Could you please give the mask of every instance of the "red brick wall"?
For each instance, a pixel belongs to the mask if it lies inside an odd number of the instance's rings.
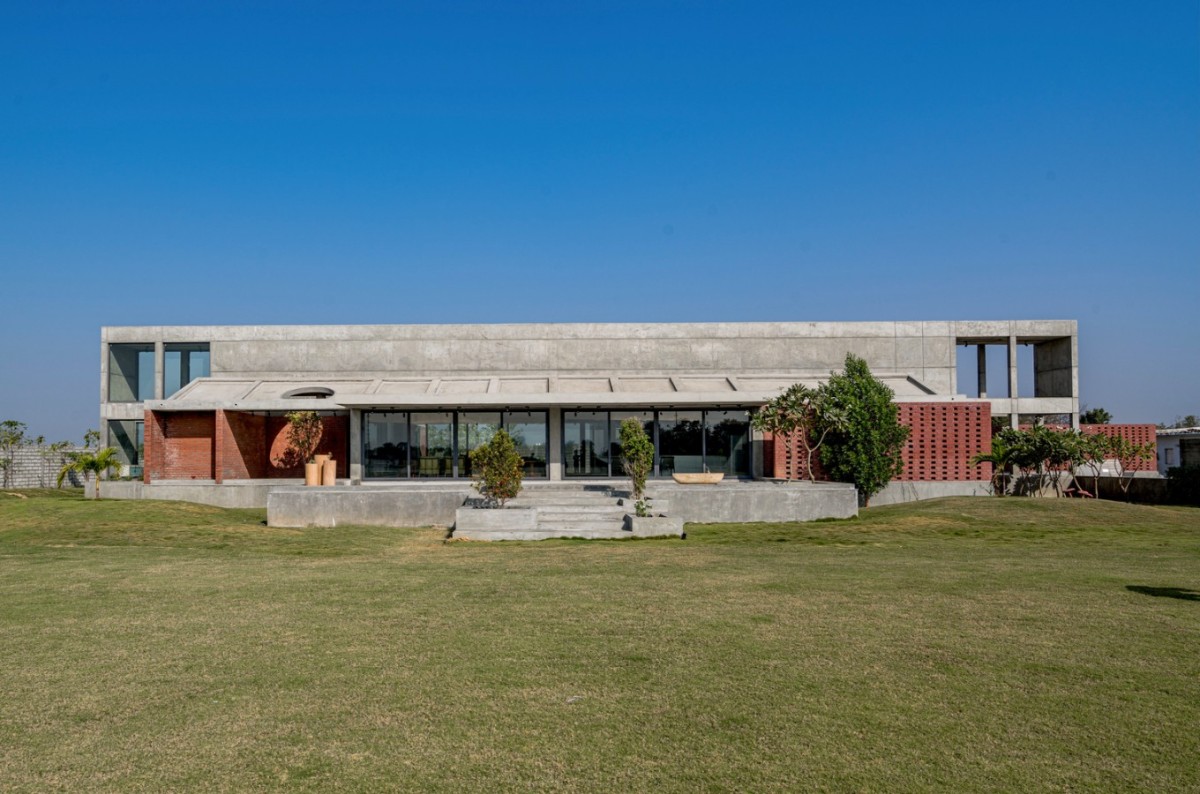
[[[898,403],[901,423],[909,426],[912,432],[902,451],[904,470],[897,479],[905,481],[955,481],[988,480],[992,474],[990,465],[974,466],[969,462],[975,455],[989,451],[991,443],[991,425],[990,404],[985,402],[923,402],[919,403]]]
[[[912,432],[901,452],[905,470],[897,479],[907,481],[952,481],[987,480],[991,474],[991,465],[971,466],[972,456],[990,450],[991,428],[990,405],[985,402],[935,402],[931,403],[898,403],[901,423],[910,427]],[[787,446],[767,436],[764,446],[764,458],[768,476],[786,477]],[[807,479],[803,449],[794,443],[791,479]],[[817,479],[823,478],[818,453],[814,457],[814,472]]]
[[[1157,434],[1157,427],[1153,424],[1085,424],[1080,427],[1082,433],[1089,434],[1099,433],[1110,436],[1120,436],[1134,444],[1156,444]],[[1148,460],[1139,461],[1127,469],[1133,471],[1157,471],[1157,465],[1155,457]]]
[[[266,417],[248,413],[224,411],[217,411],[217,455],[219,479],[259,479],[268,477],[269,464],[267,459],[266,428]]]
[[[215,418],[213,412],[147,412],[145,447],[147,462],[144,476],[147,483],[153,479],[213,479],[215,475],[214,469],[215,447]]]
[[[171,479],[214,479],[220,482],[230,479],[303,478],[303,463],[289,467],[281,460],[288,447],[288,424],[284,417],[271,417],[231,411],[201,412],[156,412],[146,411],[144,481]],[[338,477],[348,477],[349,416],[323,417],[323,431],[316,453],[331,453],[337,462]]]

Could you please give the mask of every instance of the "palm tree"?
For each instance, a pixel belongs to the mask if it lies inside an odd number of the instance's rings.
[[[97,450],[87,450],[71,454],[69,461],[63,465],[58,474],[57,481],[57,487],[61,488],[63,481],[69,473],[74,472],[82,474],[86,483],[92,474],[96,474],[96,498],[100,500],[100,483],[101,475],[113,470],[120,470],[121,463],[117,456],[119,451],[111,446]]]
[[[1007,489],[1004,480],[1008,469],[1013,462],[1017,449],[1008,443],[1003,433],[991,437],[991,452],[977,454],[971,460],[972,465],[980,465],[986,463],[993,464],[991,481],[994,495],[1004,496]]]

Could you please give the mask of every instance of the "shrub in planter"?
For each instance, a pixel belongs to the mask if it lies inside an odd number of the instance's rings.
[[[508,500],[517,496],[521,490],[524,471],[524,462],[517,450],[511,436],[502,428],[485,444],[471,451],[470,456],[475,474],[474,486],[483,497],[487,506],[503,506]]]
[[[631,417],[622,421],[619,430],[619,437],[624,471],[632,480],[632,496],[637,516],[648,516],[649,512],[644,495],[646,482],[653,469],[654,461],[654,447],[646,433],[640,420]]]

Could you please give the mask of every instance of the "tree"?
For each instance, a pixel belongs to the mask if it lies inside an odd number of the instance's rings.
[[[1099,498],[1099,481],[1104,463],[1111,455],[1111,437],[1106,434],[1097,432],[1085,436],[1081,439],[1080,448],[1082,460],[1091,470],[1093,485],[1093,495]]]
[[[791,479],[794,473],[793,454],[793,442],[798,443],[803,449],[805,456],[805,470],[811,482],[816,480],[813,468],[813,456],[823,444],[831,432],[842,426],[842,418],[837,407],[827,403],[825,386],[814,389],[798,383],[789,387],[783,393],[769,401],[750,417],[752,426],[761,432],[768,432],[773,435],[776,444],[783,444],[785,452],[785,479]]]
[[[1086,409],[1080,415],[1080,424],[1110,424],[1112,419],[1111,415],[1108,411],[1101,407]]]
[[[654,447],[646,433],[640,420],[632,416],[623,420],[619,428],[619,438],[623,467],[626,474],[632,480],[632,497],[634,501],[636,514],[644,517],[649,512],[645,502],[644,495],[646,482],[653,469]]]
[[[13,480],[15,464],[15,451],[27,443],[25,432],[27,426],[23,423],[15,420],[7,420],[0,423],[0,468],[3,472],[3,487],[10,487]]]
[[[284,467],[291,468],[306,463],[313,462],[313,456],[322,435],[323,423],[319,414],[315,411],[296,411],[285,414],[289,425],[288,432],[289,448],[276,462]]]
[[[86,483],[94,473],[96,477],[95,496],[98,501],[101,497],[101,475],[114,470],[119,471],[121,466],[117,448],[107,447],[98,450],[86,449],[79,452],[69,453],[69,461],[63,465],[58,474],[57,481],[57,487],[61,488],[63,480],[73,471],[83,475]]]
[[[521,490],[524,471],[524,461],[516,449],[513,439],[504,429],[499,429],[490,440],[470,452],[470,459],[475,472],[474,486],[489,504],[503,506],[508,500],[517,496]]]
[[[861,494],[864,505],[889,482],[903,471],[902,448],[911,430],[899,422],[899,407],[894,403],[892,390],[872,375],[865,360],[847,353],[844,372],[832,374],[825,386],[816,428],[819,433],[827,432],[827,438],[821,452],[821,459],[827,473],[834,480],[853,483]]]
[[[1154,461],[1156,457],[1156,443],[1137,444],[1121,436],[1111,436],[1110,441],[1110,455],[1120,463],[1120,473],[1118,482],[1123,492],[1127,493],[1139,464],[1143,462]]]

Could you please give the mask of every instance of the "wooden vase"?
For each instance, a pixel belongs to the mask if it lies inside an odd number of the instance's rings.
[[[321,484],[325,486],[331,486],[336,485],[337,470],[336,461],[331,458],[322,463],[322,480]]]
[[[315,462],[310,462],[305,464],[305,486],[317,486],[321,484],[321,466]]]

